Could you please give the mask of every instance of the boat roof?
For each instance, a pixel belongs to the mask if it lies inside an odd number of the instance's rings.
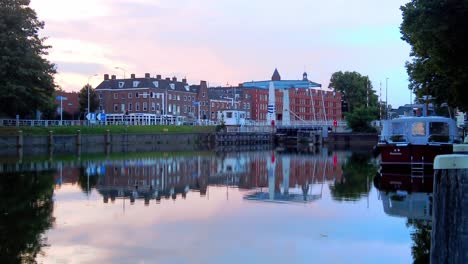
[[[389,121],[394,122],[409,122],[420,121],[439,122],[456,122],[452,119],[447,117],[439,116],[422,116],[418,117],[414,116],[409,116],[411,117],[401,117],[389,120]]]

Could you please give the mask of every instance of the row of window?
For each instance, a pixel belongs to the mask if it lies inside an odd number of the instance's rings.
[[[161,99],[164,97],[164,93],[157,93],[149,92],[151,93],[143,92],[144,93],[135,92],[134,94],[135,98],[139,98],[141,97],[147,99],[145,98]],[[188,96],[174,95],[169,93],[168,95],[167,93],[168,100],[176,100],[181,101],[179,100],[188,101],[195,101],[195,96]],[[133,98],[133,93],[129,92],[127,96],[129,100],[130,99]],[[114,93],[113,96],[114,99],[119,99],[119,93]],[[103,99],[103,97],[102,93],[99,93],[99,99]],[[121,94],[121,99],[125,99],[125,98],[124,94]]]
[[[133,105],[132,103],[128,103],[128,105],[124,104],[114,104],[114,112],[118,112],[135,111],[135,112],[142,111],[148,111],[148,106],[147,102],[143,102],[142,104],[142,108],[140,110],[140,103],[136,102],[138,103],[135,103],[135,109],[134,108],[133,110]],[[168,104],[167,108],[167,112],[170,113],[175,113],[180,114],[180,112],[181,106],[174,104]],[[183,113],[194,113],[195,111],[195,106],[190,106],[184,105],[183,108]],[[151,111],[158,111],[163,110],[165,109],[161,109],[161,104],[152,102],[151,105]]]

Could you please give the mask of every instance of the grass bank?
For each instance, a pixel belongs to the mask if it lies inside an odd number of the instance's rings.
[[[23,135],[48,135],[50,130],[55,135],[75,135],[79,129],[82,134],[105,134],[108,129],[111,134],[123,134],[127,133],[134,134],[144,134],[167,133],[208,133],[215,132],[215,126],[170,126],[164,125],[142,126],[123,126],[114,125],[112,126],[64,126],[42,127],[0,127],[0,136],[17,135],[19,130],[23,131]]]

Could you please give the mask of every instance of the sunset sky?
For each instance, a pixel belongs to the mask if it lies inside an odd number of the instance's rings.
[[[161,73],[164,77],[187,77],[190,84],[198,84],[200,80],[206,80],[211,86],[224,85],[236,85],[240,82],[269,79],[277,67],[283,79],[300,79],[304,70],[308,73],[309,79],[328,87],[331,74],[336,71],[356,71],[370,78],[378,95],[382,82],[382,96],[385,101],[386,78],[388,77],[388,99],[390,104],[396,106],[411,102],[408,87],[408,78],[404,65],[409,58],[410,46],[400,39],[399,27],[402,20],[399,7],[409,1],[397,0],[330,0],[326,1],[310,0],[293,0],[289,1],[273,0],[151,0],[31,0],[31,7],[36,10],[39,19],[45,21],[45,29],[40,32],[41,36],[48,37],[47,44],[52,45],[48,59],[57,65],[56,83],[67,91],[77,91],[88,82],[89,75],[99,74],[89,79],[94,87],[99,84],[105,73],[114,74],[121,78],[125,72],[114,67],[125,69],[126,78],[133,72],[140,78],[147,72],[154,76]]]

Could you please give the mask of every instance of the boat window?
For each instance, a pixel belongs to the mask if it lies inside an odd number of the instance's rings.
[[[448,135],[449,133],[449,127],[448,123],[440,122],[431,122],[429,126],[429,132],[432,136],[432,134],[443,135]]]
[[[227,112],[226,115],[227,118],[232,118],[232,112]]]
[[[412,125],[412,135],[415,136],[424,136],[426,135],[425,128],[425,122],[414,122]]]

